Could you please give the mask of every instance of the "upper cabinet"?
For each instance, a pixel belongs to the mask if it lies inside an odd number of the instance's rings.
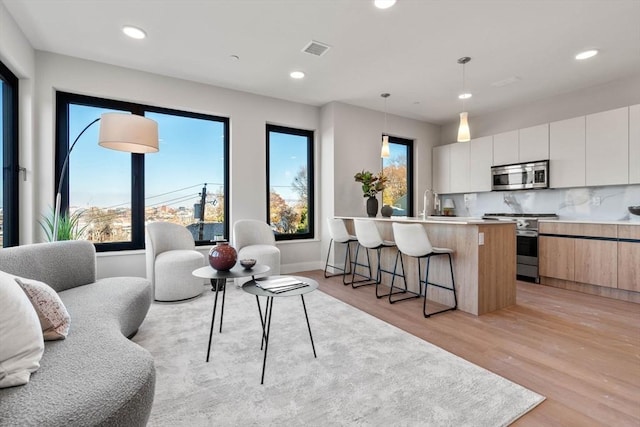
[[[493,160],[493,136],[472,139],[469,143],[469,183],[466,191],[471,192],[480,192],[491,191],[491,168]]]
[[[549,124],[544,124],[526,128],[519,130],[519,162],[523,163],[549,159]]]
[[[450,193],[462,193],[468,191],[469,181],[469,169],[470,147],[469,142],[463,142],[459,143],[450,144]]]
[[[506,132],[494,135],[493,138],[493,165],[503,165],[517,163],[519,162],[519,136],[518,129],[514,131]]]
[[[450,193],[450,145],[435,146],[432,151],[432,172],[433,190],[438,193],[443,194]]]
[[[629,184],[629,107],[586,115],[586,186]]]
[[[550,123],[550,130],[549,158],[550,160],[549,169],[550,186],[554,188],[571,187],[580,187],[585,185],[585,116]]]
[[[636,184],[640,183],[640,104],[629,107],[629,184]]]

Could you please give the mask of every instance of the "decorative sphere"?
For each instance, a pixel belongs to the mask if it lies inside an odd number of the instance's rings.
[[[392,207],[388,205],[384,205],[381,209],[381,215],[384,217],[391,217],[393,213],[393,209]]]
[[[226,242],[219,242],[209,250],[209,262],[212,268],[219,271],[228,271],[236,264],[237,258],[237,253],[235,249]]]

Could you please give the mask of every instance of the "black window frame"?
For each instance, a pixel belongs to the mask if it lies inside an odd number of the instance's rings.
[[[0,77],[6,90],[2,90],[2,95],[3,113],[1,119],[3,124],[2,128],[3,172],[3,219],[2,223],[3,241],[3,247],[19,246],[19,174],[20,170],[19,163],[19,79],[0,60]]]
[[[190,118],[209,120],[221,122],[224,126],[224,196],[225,200],[224,211],[224,238],[229,239],[229,207],[230,203],[229,190],[230,186],[229,177],[229,155],[230,139],[229,118],[154,106],[77,94],[66,92],[56,91],[56,144],[55,177],[53,192],[55,196],[63,163],[68,151],[70,140],[68,127],[69,121],[69,104],[101,108],[116,109],[143,116],[148,112],[166,114]],[[131,216],[132,238],[129,242],[94,243],[97,252],[145,249],[145,182],[144,155],[131,153]],[[70,164],[64,176],[61,197],[61,213],[69,210],[69,185],[68,181]],[[196,241],[196,246],[210,245],[214,242],[210,240]]]
[[[407,216],[414,216],[414,155],[413,151],[414,141],[410,139],[388,135],[389,143],[407,146],[407,212]],[[384,167],[384,159],[381,159],[381,171]]]
[[[278,234],[274,232],[276,241],[284,241],[314,239],[315,235],[315,194],[314,149],[315,131],[271,124],[266,124],[266,195],[267,199],[266,208],[266,222],[270,225],[270,195],[271,191],[270,178],[270,134],[273,132],[305,137],[307,140],[307,159],[308,195],[308,209],[307,213],[308,227],[308,232],[304,233],[286,234]]]

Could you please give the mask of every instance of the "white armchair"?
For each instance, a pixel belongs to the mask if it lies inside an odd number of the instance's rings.
[[[195,250],[194,240],[191,234],[184,226],[166,222],[155,222],[146,225],[146,267],[147,279],[152,283],[154,299],[162,302],[186,300],[200,295],[205,290],[203,279],[192,276],[192,271],[205,265],[205,255]]]
[[[257,260],[257,263],[270,266],[270,271],[263,276],[280,275],[280,250],[276,247],[274,234],[273,231],[266,222],[255,220],[239,220],[234,223],[233,230],[233,245],[238,253],[238,260],[250,258]],[[236,285],[241,286],[251,278],[244,278],[242,279],[236,279]]]

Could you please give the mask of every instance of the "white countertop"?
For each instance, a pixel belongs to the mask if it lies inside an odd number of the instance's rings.
[[[640,226],[640,220],[584,220],[556,219],[541,219],[537,222],[561,223],[578,224],[587,224],[610,225],[633,225]]]
[[[508,223],[515,223],[515,220],[484,220],[478,217],[458,217],[436,216],[428,216],[426,220],[421,217],[394,216],[389,218],[385,217],[359,217],[337,216],[334,218],[343,219],[368,219],[377,221],[398,222],[410,222],[432,224],[472,225],[494,225]]]

